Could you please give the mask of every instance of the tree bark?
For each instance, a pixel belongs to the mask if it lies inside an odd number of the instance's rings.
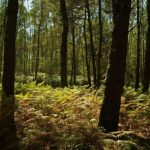
[[[86,59],[85,57],[86,61],[86,68],[87,76],[89,87],[91,86],[91,82],[90,69],[90,61],[88,53],[87,41],[86,32],[86,21],[87,17],[86,12],[86,6],[85,8],[85,12],[84,25],[83,30],[84,28],[84,43],[85,51],[86,57],[85,55]]]
[[[137,57],[136,61],[137,59],[136,66],[136,74],[135,85],[135,89],[136,91],[139,87],[140,77],[140,50],[141,52],[140,45],[141,44],[140,41],[141,43],[140,36],[140,11],[139,7],[140,3],[139,5],[139,0],[137,0]]]
[[[3,39],[2,34],[3,30],[1,29],[3,29],[1,25],[0,28],[0,82],[1,80],[2,65],[2,61],[3,49]]]
[[[35,57],[36,59],[35,54],[35,48],[36,48],[35,44],[36,38],[35,33],[36,35],[35,31],[35,27],[33,30],[32,44],[32,68],[31,66],[32,70],[33,75],[34,74],[35,68],[35,59],[36,61]],[[33,77],[34,79],[36,78],[34,77]]]
[[[150,65],[150,41],[149,43],[150,39],[150,0],[147,0],[147,17],[148,15],[147,19],[148,27],[147,31],[146,46],[145,58],[144,73],[144,77],[143,81],[144,79],[143,84],[143,93],[147,92],[149,88],[150,78],[150,67],[149,69]]]
[[[102,8],[100,7],[102,7],[102,3],[101,0],[99,0],[99,48],[97,58],[97,82],[96,86],[99,87],[100,87],[101,72],[101,62],[102,48],[102,37],[103,39],[102,35],[103,37],[102,28],[102,13],[101,12]]]
[[[62,17],[63,25],[62,39],[61,46],[61,87],[66,87],[68,86],[67,75],[67,46],[68,30],[68,16],[66,7],[66,3],[65,0],[60,0],[60,8]]]
[[[112,42],[110,54],[110,59],[109,66],[107,74],[106,85],[105,91],[103,104],[101,109],[99,122],[98,126],[104,128],[106,132],[109,132],[118,130],[119,115],[121,99],[121,95],[123,91],[124,82],[125,78],[126,60],[127,53],[128,33],[129,19],[131,8],[131,0],[121,0],[123,1],[117,0],[112,0],[113,14],[113,21],[114,27],[113,25]]]
[[[92,26],[91,17],[89,5],[89,1],[87,0],[85,0],[85,4],[87,9],[88,19],[89,26],[90,38],[90,47],[92,59],[93,74],[93,79],[95,87],[96,85],[96,81],[97,83],[96,76],[96,65],[95,61],[96,57],[96,54],[93,41],[93,35]]]
[[[3,67],[2,69],[3,61],[3,56],[4,42],[4,34],[6,23],[6,13],[7,1],[4,1],[3,4],[2,4],[5,9],[4,10],[4,15],[2,17],[3,22],[2,23],[0,30],[0,43],[1,41],[0,46],[0,80],[1,82],[2,72]]]
[[[15,123],[14,118],[15,105],[14,90],[15,67],[15,63],[16,47],[15,49],[16,33],[17,18],[18,8],[18,0],[9,0],[8,3],[8,5],[6,17],[6,27],[5,31],[4,48],[4,62],[3,71],[2,88],[3,92],[2,97],[0,119],[0,149],[6,149],[17,150],[18,146],[17,145],[17,140]]]
[[[71,26],[72,40],[72,66],[71,81],[71,85],[73,82],[73,85],[76,85],[76,53],[75,38],[75,23],[74,14],[73,5],[73,1],[71,1],[71,8],[70,6],[71,12]]]
[[[35,72],[35,79],[37,85],[37,77],[39,68],[40,54],[40,44],[41,30],[42,23],[43,17],[44,6],[43,5],[43,0],[41,0],[41,11],[39,24],[38,29],[37,45],[37,50],[36,59]]]

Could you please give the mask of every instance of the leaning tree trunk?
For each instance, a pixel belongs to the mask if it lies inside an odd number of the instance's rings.
[[[109,66],[107,74],[106,85],[104,99],[100,115],[99,123],[99,127],[103,127],[106,131],[107,132],[115,131],[118,130],[119,112],[120,110],[121,96],[123,89],[125,75],[126,63],[127,49],[128,37],[128,33],[129,19],[131,8],[131,0],[121,0],[123,1],[117,0],[112,0],[113,12],[113,24],[114,24],[112,36],[112,44],[110,54],[110,59]]]
[[[68,86],[67,77],[67,45],[68,29],[68,16],[66,7],[66,3],[65,0],[60,0],[60,6],[61,12],[63,23],[63,30],[62,35],[61,50],[61,87],[65,87]]]
[[[144,75],[143,88],[143,92],[147,92],[149,88],[150,80],[150,0],[147,0],[147,11],[148,21],[147,19],[148,25],[147,34],[146,45],[145,60],[144,71]]]
[[[16,48],[15,50],[16,32],[17,17],[18,9],[18,0],[9,0],[8,3],[8,5],[6,17],[7,22],[6,23],[5,35],[4,44],[4,63],[3,70],[2,89],[2,98],[0,111],[0,149],[6,149],[17,150],[17,143],[16,130],[14,118],[15,105],[14,88],[15,67],[15,62]]]

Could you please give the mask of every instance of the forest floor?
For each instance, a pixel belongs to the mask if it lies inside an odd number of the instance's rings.
[[[18,134],[21,140],[21,149],[26,150],[94,150],[135,150],[150,150],[150,95],[145,95],[135,91],[131,88],[126,88],[123,96],[121,100],[122,102],[121,107],[119,128],[119,132],[106,133],[102,133],[100,129],[97,128],[98,121],[100,109],[103,97],[103,88],[96,90],[92,88],[89,89],[85,87],[59,88],[54,88],[40,84],[36,87],[34,83],[28,84],[24,84],[16,83],[16,102],[17,110],[15,116]]]

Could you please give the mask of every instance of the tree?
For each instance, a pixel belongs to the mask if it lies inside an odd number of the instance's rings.
[[[17,140],[15,123],[14,118],[15,104],[14,91],[14,87],[15,67],[15,63],[16,47],[15,49],[16,33],[17,16],[18,10],[18,0],[9,0],[8,2],[8,6],[6,14],[6,27],[5,31],[4,50],[4,63],[3,70],[2,89],[2,96],[0,118],[0,131],[1,147],[0,149],[6,149],[17,150]]]
[[[2,62],[3,48],[3,40],[2,35],[3,29],[2,31],[2,26],[0,26],[0,43],[1,41],[0,48],[0,79],[1,81],[1,77],[2,67]]]
[[[63,87],[68,86],[67,79],[67,45],[68,29],[68,16],[66,7],[66,3],[65,0],[60,0],[60,8],[62,17],[63,25],[62,39],[61,46],[61,86]]]
[[[99,87],[100,87],[101,72],[101,61],[102,47],[102,35],[103,37],[102,28],[102,0],[97,1],[99,2],[99,46],[97,58],[97,82],[96,86]]]
[[[74,10],[73,5],[74,7],[74,4],[72,0],[70,6],[71,4],[70,12],[71,10],[70,14],[71,12],[70,21],[71,27],[72,41],[72,66],[71,81],[71,85],[73,82],[73,85],[76,85],[76,72],[77,74],[76,67],[76,50],[75,43],[76,45],[75,36],[75,29],[76,31],[75,24]]]
[[[147,0],[147,17],[148,15],[147,20],[148,26],[147,31],[146,46],[145,58],[144,71],[144,77],[143,81],[144,79],[143,84],[143,92],[147,92],[149,88],[150,78],[150,67],[149,69],[150,63],[150,41],[149,43],[150,39],[150,0]]]
[[[5,27],[6,17],[5,13],[7,4],[7,1],[5,0],[6,1],[1,1],[0,10],[1,8],[0,15],[0,21],[1,19],[0,24],[0,80],[1,82],[2,73],[1,75],[2,71],[3,58],[3,54],[4,40],[4,33]]]
[[[139,87],[140,77],[140,50],[141,52],[140,47],[140,40],[141,42],[140,37],[140,8],[139,4],[140,6],[139,0],[137,0],[137,57],[136,61],[137,59],[136,66],[136,74],[135,85],[135,89],[136,91]]]
[[[93,40],[93,33],[92,28],[91,15],[89,5],[89,1],[87,0],[85,0],[85,5],[87,10],[88,18],[89,29],[90,37],[90,48],[92,59],[93,74],[94,85],[96,86],[96,81],[97,83],[96,76],[96,68],[95,57],[96,59],[95,54],[96,54]]]
[[[84,15],[84,24],[83,28],[84,32],[83,35],[84,33],[84,43],[85,53],[86,67],[87,76],[89,87],[91,86],[91,82],[90,69],[90,60],[88,50],[87,42],[86,29],[86,18],[87,20],[86,6],[85,8],[84,12],[85,10]]]
[[[102,107],[100,114],[99,123],[99,127],[103,127],[106,131],[107,132],[115,131],[118,130],[119,112],[120,110],[121,96],[123,89],[125,75],[126,63],[127,49],[128,37],[128,33],[129,19],[131,8],[131,0],[121,0],[123,1],[117,0],[112,0],[113,14],[113,25],[112,42],[110,54],[110,59],[109,66],[107,74],[106,85],[104,99]]]
[[[36,85],[37,83],[37,76],[39,67],[40,55],[40,44],[41,30],[43,15],[43,11],[44,7],[43,4],[43,0],[41,0],[41,10],[39,23],[38,27],[38,31],[37,44],[37,49],[36,60],[35,71],[35,75]]]

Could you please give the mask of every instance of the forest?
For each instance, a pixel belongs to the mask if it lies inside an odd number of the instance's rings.
[[[0,150],[150,150],[150,95],[149,91],[150,79],[150,0],[46,0],[0,0]]]

